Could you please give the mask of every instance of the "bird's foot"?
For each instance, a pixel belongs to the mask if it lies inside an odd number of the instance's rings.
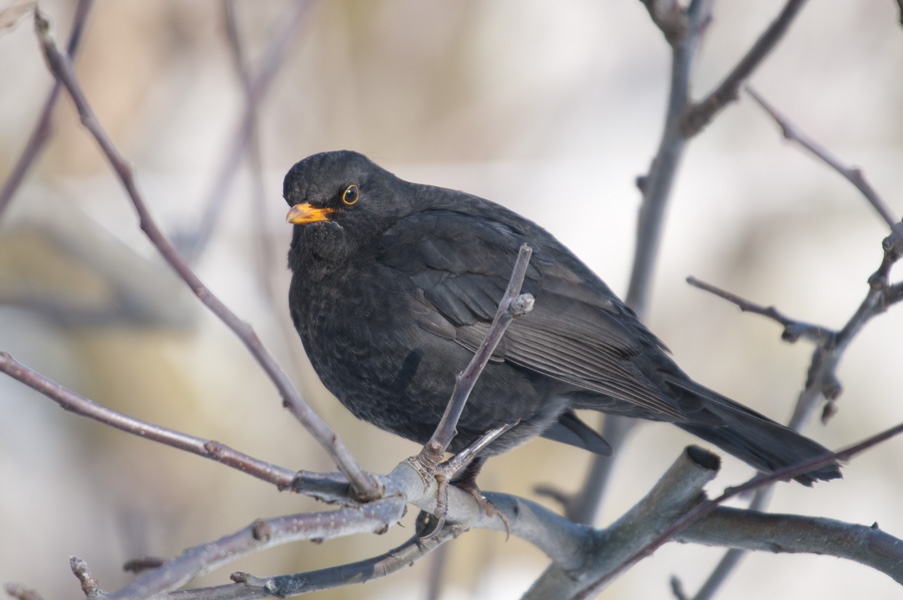
[[[476,477],[480,471],[485,459],[481,457],[476,457],[459,473],[460,465],[454,462],[454,458],[439,465],[432,474],[437,483],[437,501],[434,513],[435,518],[428,530],[422,531],[420,537],[430,538],[437,534],[445,525],[448,508],[448,487],[451,485],[471,495],[484,513],[491,518],[498,517],[505,526],[506,534],[506,540],[510,537],[511,527],[507,516],[482,494],[476,483]],[[416,466],[422,473],[430,476],[422,463]],[[415,458],[412,462],[418,463]]]
[[[489,443],[513,426],[513,424],[491,430],[447,461],[439,464],[440,451],[434,447],[432,442],[428,443],[420,454],[409,459],[409,463],[418,471],[424,480],[433,477],[437,483],[436,507],[434,513],[436,518],[429,530],[421,533],[421,537],[432,537],[444,527],[448,510],[448,488],[450,484],[470,494],[475,500],[482,511],[490,518],[498,516],[505,526],[507,537],[510,537],[511,530],[510,523],[506,516],[480,492],[475,481],[485,459],[476,455]]]
[[[506,515],[502,512],[489,500],[484,496],[476,483],[476,479],[486,459],[482,457],[476,457],[465,467],[463,471],[452,480],[451,484],[460,489],[470,494],[475,500],[483,512],[490,518],[499,517],[505,526],[506,532],[506,542],[509,537],[510,539],[511,529],[510,523]]]

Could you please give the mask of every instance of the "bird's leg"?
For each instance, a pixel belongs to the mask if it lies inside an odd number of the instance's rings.
[[[482,435],[447,461],[437,465],[433,455],[427,455],[427,447],[418,455],[408,460],[422,476],[432,476],[437,482],[437,501],[435,513],[438,521],[433,529],[420,537],[431,537],[444,527],[448,507],[447,503],[449,483],[471,494],[485,514],[490,517],[499,516],[505,525],[506,531],[510,537],[510,524],[506,516],[484,497],[476,485],[475,479],[480,470],[485,459],[476,455],[484,448],[516,424],[514,423],[490,430]]]
[[[497,516],[503,521],[506,529],[506,541],[510,537],[511,531],[510,523],[505,514],[498,510],[493,503],[484,496],[477,485],[476,478],[480,472],[485,462],[485,457],[475,456],[466,466],[463,470],[451,480],[451,484],[460,489],[467,492],[472,496],[483,511],[489,518]]]

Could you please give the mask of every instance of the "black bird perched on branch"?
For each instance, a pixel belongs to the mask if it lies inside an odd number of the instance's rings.
[[[462,192],[403,181],[356,152],[345,151],[315,154],[294,165],[284,179],[284,198],[291,207],[286,219],[295,225],[287,262],[293,274],[289,296],[291,315],[310,360],[323,383],[357,417],[410,440],[426,443],[444,412],[458,373],[464,368],[483,339],[505,289],[520,245],[527,242],[534,250],[522,289],[535,297],[534,309],[511,324],[472,392],[449,450],[455,453],[492,427],[517,423],[482,452],[483,457],[500,453],[539,435],[605,455],[612,450],[596,432],[576,418],[575,409],[591,409],[607,413],[671,422],[762,470],[774,470],[828,453],[824,447],[692,381],[670,358],[665,347],[593,272],[545,230],[515,213],[489,201]],[[837,465],[827,465],[795,478],[805,484],[841,476]]]

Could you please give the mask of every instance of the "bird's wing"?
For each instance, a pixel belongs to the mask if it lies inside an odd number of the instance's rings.
[[[474,351],[484,339],[511,274],[519,246],[526,242],[535,248],[522,290],[535,296],[534,310],[512,323],[493,357],[530,369],[582,389],[621,400],[669,420],[685,421],[685,412],[644,374],[639,365],[644,363],[643,352],[662,353],[663,346],[605,286],[551,236],[531,223],[503,222],[450,211],[423,211],[400,220],[383,236],[379,250],[379,263],[404,272],[413,284],[413,292],[425,308],[415,317],[423,328]]]

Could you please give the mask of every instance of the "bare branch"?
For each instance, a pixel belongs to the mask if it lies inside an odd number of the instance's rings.
[[[193,436],[125,415],[96,403],[54,382],[18,362],[6,352],[0,352],[0,371],[43,394],[66,410],[110,426],[130,434],[204,457],[234,468],[274,485],[281,489],[289,489],[328,502],[352,503],[347,480],[340,476],[299,473],[256,459],[218,442]]]
[[[1,216],[33,164],[51,133],[51,122],[52,114],[61,90],[61,83],[56,79],[44,104],[35,126],[18,161],[0,191],[0,216]],[[75,56],[87,18],[93,0],[79,0],[76,7],[66,52],[71,59]]]
[[[734,303],[742,310],[764,315],[783,325],[782,339],[791,342],[804,338],[816,343],[808,371],[804,388],[800,393],[789,426],[796,430],[804,424],[823,398],[828,401],[823,411],[822,420],[826,421],[836,413],[835,401],[840,395],[843,389],[836,373],[838,365],[848,346],[869,320],[884,311],[890,306],[903,300],[903,283],[887,287],[887,275],[891,265],[901,257],[895,232],[883,241],[884,254],[878,271],[870,277],[870,288],[860,305],[841,330],[835,332],[823,327],[789,319],[773,307],[763,307],[692,277],[687,278],[688,283]]]
[[[351,582],[361,584],[393,574],[410,566],[447,542],[461,535],[465,529],[458,526],[448,526],[426,539],[415,535],[400,546],[377,557],[349,564],[299,574],[262,578],[248,576],[241,582],[250,588],[256,587],[268,595],[251,597],[284,597],[346,586]],[[187,600],[184,596],[174,594],[171,600]]]
[[[105,596],[105,592],[101,589],[97,579],[91,573],[86,562],[82,559],[74,556],[70,558],[70,569],[79,581],[83,592],[87,598],[93,598]]]
[[[9,582],[4,584],[3,588],[6,594],[17,600],[43,600],[42,596],[37,591],[18,582]]]
[[[771,52],[784,35],[800,10],[807,0],[789,0],[778,16],[761,35],[747,53],[716,89],[705,98],[689,107],[683,119],[683,129],[686,137],[693,137],[709,124],[714,116],[730,102],[738,99],[740,86]]]
[[[731,547],[722,557],[698,591],[691,600],[709,600],[714,596],[733,570],[739,563],[748,550],[737,547]],[[773,490],[773,485],[758,489],[748,507],[748,512],[761,512],[766,508]],[[679,600],[690,600],[685,594],[682,585],[678,577],[674,576],[671,579],[672,591]]]
[[[300,1],[289,4],[294,8],[280,25],[260,62],[260,67],[252,76],[248,76],[242,68],[246,102],[242,116],[206,202],[202,217],[196,228],[188,232],[182,232],[176,236],[180,248],[190,260],[195,261],[205,249],[222,214],[233,178],[239,171],[239,164],[249,144],[256,145],[253,139],[256,126],[256,116],[258,105],[269,88],[291,45],[297,38],[297,32],[312,2]],[[240,52],[233,47],[233,57],[238,61]]]
[[[785,326],[782,335],[782,340],[793,343],[802,338],[815,343],[827,346],[832,344],[837,334],[827,328],[791,319],[783,315],[773,306],[765,307],[746,300],[739,296],[702,281],[692,276],[686,278],[688,284],[711,293],[736,305],[741,311],[755,313],[769,318]]]
[[[713,0],[694,0],[687,11],[687,32],[679,42],[672,47],[672,62],[668,109],[662,138],[648,174],[642,178],[643,201],[640,210],[633,266],[625,302],[643,319],[650,292],[652,277],[660,243],[665,209],[677,169],[683,154],[687,138],[681,128],[681,121],[689,102],[690,72],[703,36],[706,24],[710,20]]]
[[[253,226],[257,263],[256,272],[260,285],[271,305],[276,306],[276,291],[270,265],[275,264],[274,247],[269,242],[266,230],[267,201],[264,183],[258,117],[258,107],[262,94],[254,91],[255,83],[247,63],[236,14],[235,0],[223,0],[224,15],[227,35],[234,65],[244,90],[249,120],[246,157],[251,177],[251,193]],[[289,47],[283,40],[293,36],[302,21],[301,17],[306,11],[310,3],[297,3],[295,12],[288,19],[289,25],[278,32],[266,55],[265,63],[273,63],[272,67],[265,64],[261,71],[275,73]],[[221,203],[223,198],[216,198],[217,204]]]
[[[903,236],[903,228],[888,206],[867,182],[861,171],[857,168],[844,165],[830,152],[801,131],[767,102],[751,86],[746,86],[745,91],[771,116],[781,129],[783,135],[787,140],[795,141],[837,172],[855,186],[866,198],[878,213],[898,236]]]
[[[163,257],[203,303],[239,337],[274,383],[282,396],[285,404],[329,454],[342,472],[347,475],[359,499],[372,499],[380,496],[381,490],[377,481],[364,471],[335,433],[309,406],[250,326],[240,319],[207,288],[179,255],[152,218],[138,189],[130,166],[101,126],[76,79],[70,60],[60,52],[50,34],[48,21],[36,10],[35,16],[36,28],[49,68],[67,89],[76,106],[83,124],[97,141],[126,190],[139,217],[141,228]]]
[[[520,249],[506,290],[500,302],[495,316],[483,341],[477,349],[467,367],[457,375],[455,386],[444,413],[434,433],[421,452],[420,457],[424,464],[434,466],[438,464],[455,434],[457,424],[472,390],[508,327],[514,319],[530,311],[533,305],[533,297],[527,294],[521,296],[520,292],[529,262],[532,255],[532,249],[527,244],[523,244]]]
[[[274,546],[302,540],[323,540],[335,537],[366,533],[381,533],[401,519],[405,510],[404,498],[398,495],[377,500],[357,507],[344,507],[332,512],[293,515],[257,521],[241,530],[225,536],[214,542],[186,550],[183,554],[141,577],[120,590],[105,597],[111,600],[144,600],[178,588],[195,578],[249,554]]]
[[[641,0],[648,12],[652,21],[662,32],[667,42],[673,47],[686,35],[689,27],[687,13],[677,0]]]
[[[839,522],[835,520],[794,515],[768,514],[727,507],[718,507],[701,520],[675,536],[676,541],[697,543],[771,552],[804,553],[824,554],[827,550],[830,555],[858,562],[886,574],[903,585],[903,541],[880,530],[877,525],[865,526]]]
[[[703,487],[716,476],[720,466],[720,459],[714,454],[695,446],[691,446],[686,449],[646,496],[607,530],[596,532],[590,546],[578,560],[570,564],[558,562],[549,566],[524,596],[524,600],[537,600],[549,598],[572,598],[583,593],[598,576],[600,572],[620,563],[638,548],[642,547],[671,525],[675,519],[684,514],[705,499]]]
[[[639,211],[633,263],[625,302],[643,321],[651,293],[651,287],[660,245],[665,211],[675,176],[685,148],[686,140],[680,124],[689,101],[690,75],[695,57],[710,19],[714,0],[693,0],[681,17],[683,33],[679,38],[669,42],[672,48],[672,63],[668,106],[662,137],[648,174],[640,178],[639,188],[644,196]],[[592,523],[598,510],[615,462],[609,457],[595,456],[579,493],[567,504],[569,517],[581,523]],[[635,424],[635,420],[615,415],[605,415],[603,435],[610,445],[615,457]],[[667,0],[652,0],[644,3],[656,23],[668,36],[659,17],[663,14],[675,15],[683,10],[676,1],[669,6]]]
[[[679,517],[674,523],[650,542],[622,562],[613,567],[585,590],[576,598],[588,598],[603,588],[621,574],[673,538],[679,533],[711,512],[718,506],[729,499],[749,491],[755,490],[774,482],[788,480],[798,475],[831,463],[848,460],[857,454],[903,432],[902,423],[845,449],[782,468],[770,473],[757,475],[743,484],[728,488],[718,497],[713,500],[706,500]]]

